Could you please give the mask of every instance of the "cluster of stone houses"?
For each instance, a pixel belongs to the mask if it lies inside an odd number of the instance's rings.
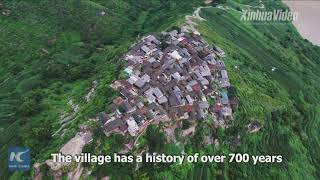
[[[128,75],[129,79],[116,81],[110,86],[115,90],[120,92],[121,96],[115,99],[112,106],[112,113],[100,113],[100,119],[103,123],[104,131],[106,135],[113,133],[128,133],[133,136],[137,135],[141,129],[152,123],[167,122],[173,120],[193,121],[204,119],[207,114],[213,114],[218,121],[224,121],[231,118],[232,114],[232,110],[227,93],[227,89],[230,85],[229,79],[224,62],[219,58],[224,56],[224,52],[219,47],[210,47],[199,35],[193,34],[184,34],[174,30],[170,32],[164,32],[158,37],[154,35],[150,35],[144,38],[141,42],[137,44],[126,54],[125,59],[127,63],[125,71]]]

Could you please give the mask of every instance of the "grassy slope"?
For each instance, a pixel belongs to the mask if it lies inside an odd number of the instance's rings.
[[[115,94],[107,88],[111,81],[119,78],[119,71],[122,65],[119,58],[136,39],[138,35],[142,35],[156,31],[161,31],[175,24],[187,14],[191,13],[194,7],[201,5],[201,1],[187,1],[179,2],[154,0],[150,1],[116,0],[109,1],[93,0],[70,0],[66,1],[59,0],[55,1],[1,1],[0,10],[10,10],[10,16],[0,16],[0,52],[1,56],[0,67],[0,132],[1,136],[0,141],[0,165],[1,169],[0,173],[2,177],[10,176],[6,170],[7,158],[7,148],[11,146],[25,146],[31,148],[33,161],[50,158],[50,152],[56,152],[66,140],[73,136],[77,129],[77,125],[83,122],[105,108]],[[73,122],[66,127],[68,129],[63,137],[50,137],[60,127],[59,120],[61,114],[71,112],[71,108],[66,103],[71,99],[80,106],[80,111]],[[92,81],[98,79],[99,85],[97,89],[97,96],[89,103],[85,103],[83,96],[89,91]],[[99,16],[100,11],[105,11],[108,16]],[[181,9],[176,7],[186,7]]]
[[[221,148],[233,152],[246,152],[252,154],[280,154],[284,156],[285,162],[278,165],[269,165],[261,164],[256,166],[241,164],[227,164],[222,168],[224,177],[235,178],[246,178],[253,179],[268,177],[290,179],[315,179],[319,178],[319,137],[318,131],[320,118],[319,109],[319,73],[319,56],[320,48],[313,46],[301,38],[291,24],[277,24],[265,22],[261,24],[254,24],[240,21],[240,13],[235,10],[224,11],[217,8],[203,9],[201,15],[208,20],[200,23],[199,30],[206,39],[221,46],[227,52],[228,56],[225,60],[228,68],[232,84],[237,87],[241,105],[239,110],[236,114],[235,127],[231,128],[230,134],[242,133],[243,141],[241,146],[234,149],[227,146]],[[253,118],[264,124],[263,130],[256,134],[246,134],[243,127]],[[272,3],[266,3],[266,8],[280,8],[282,4]],[[271,67],[277,67],[276,71],[272,72]],[[234,65],[238,66],[237,70]]]

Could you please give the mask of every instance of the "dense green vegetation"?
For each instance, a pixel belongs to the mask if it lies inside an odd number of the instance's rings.
[[[242,163],[206,164],[192,164],[186,163],[180,166],[173,164],[159,164],[151,166],[147,164],[139,169],[138,174],[140,178],[147,177],[154,179],[241,179],[267,179],[271,178],[278,179],[319,179],[319,173],[319,132],[318,132],[320,116],[319,95],[319,63],[319,56],[320,48],[313,45],[300,37],[293,26],[289,23],[251,22],[240,22],[240,13],[237,8],[248,8],[235,2],[227,3],[232,9],[226,11],[216,8],[209,8],[201,10],[201,16],[208,20],[199,23],[198,29],[208,42],[216,44],[226,51],[228,55],[225,59],[232,83],[236,89],[232,89],[240,101],[240,106],[234,117],[233,125],[227,130],[210,131],[210,119],[198,124],[194,137],[190,139],[183,139],[184,145],[166,144],[172,147],[165,152],[169,154],[175,154],[176,150],[183,149],[188,155],[197,152],[205,154],[247,153],[251,155],[283,155],[283,163],[273,163],[269,164],[261,163],[256,165]],[[202,143],[204,138],[209,135],[217,137],[222,144],[217,148],[211,145],[207,146]],[[257,133],[248,133],[246,126],[250,123],[258,120],[262,125],[262,129]],[[267,9],[276,8],[285,8],[282,4],[269,1],[265,3]],[[236,143],[238,135],[240,135],[240,146]]]
[[[241,12],[237,11],[237,7],[246,8],[232,1],[229,5],[232,9],[226,11],[216,8],[204,9],[201,14],[207,21],[201,23],[199,30],[208,41],[219,45],[227,52],[228,56],[225,60],[231,79],[231,83],[236,87],[240,101],[240,108],[235,115],[234,126],[226,131],[224,136],[233,137],[239,134],[242,138],[240,147],[221,146],[218,151],[247,153],[255,155],[263,154],[265,155],[272,154],[284,156],[284,162],[280,164],[262,164],[256,165],[231,163],[219,168],[222,172],[221,177],[236,179],[256,179],[268,177],[279,179],[319,179],[319,134],[318,130],[320,118],[319,93],[319,68],[320,62],[319,58],[320,48],[301,38],[293,26],[289,23],[255,22],[246,22],[240,21]],[[255,134],[246,133],[246,125],[254,120],[260,121],[263,125],[262,131]],[[266,10],[276,8],[286,8],[279,2],[265,1]],[[218,168],[212,168],[214,172]],[[273,66],[276,70],[272,71]]]
[[[108,110],[108,105],[117,94],[107,86],[114,80],[120,78],[123,64],[121,56],[139,36],[152,32],[158,32],[182,23],[185,14],[191,14],[194,7],[200,6],[203,1],[187,0],[182,1],[160,0],[109,0],[88,0],[48,1],[1,1],[0,11],[11,10],[8,16],[0,15],[0,88],[0,175],[5,178],[13,175],[7,171],[7,148],[11,146],[25,146],[31,148],[33,161],[42,161],[50,157],[50,153],[55,152],[77,131],[79,124],[87,121],[103,110]],[[225,60],[232,84],[235,88],[232,94],[240,99],[240,105],[235,115],[233,123],[229,129],[213,131],[211,118],[198,124],[194,138],[186,138],[179,136],[179,130],[176,130],[177,137],[183,144],[166,143],[161,129],[151,125],[139,142],[139,148],[169,154],[180,154],[182,150],[188,154],[225,154],[237,152],[255,155],[282,155],[285,162],[278,164],[259,164],[254,166],[249,163],[197,164],[186,163],[182,165],[170,164],[143,164],[139,170],[134,172],[135,164],[123,163],[116,163],[100,166],[93,164],[85,164],[95,176],[102,177],[107,175],[115,179],[261,179],[269,178],[280,179],[320,179],[320,167],[320,108],[319,104],[320,72],[320,49],[302,38],[290,23],[283,24],[266,22],[241,22],[239,9],[250,8],[242,4],[259,5],[258,1],[248,0],[220,1],[232,9],[226,10],[215,8],[202,9],[201,14],[207,21],[199,22],[198,30],[209,43],[214,43],[226,51],[227,56]],[[96,154],[111,154],[123,149],[123,144],[130,142],[119,134],[107,137],[97,128],[95,134],[94,142],[86,147],[84,151]],[[69,99],[80,106],[80,110],[65,127],[66,131],[52,136],[60,127],[61,114],[73,114],[72,106],[68,105]],[[98,80],[96,95],[91,101],[86,102],[84,97],[91,87],[93,80]],[[259,121],[263,127],[258,133],[247,133],[246,125],[253,121]],[[202,143],[206,136],[218,137],[221,146],[217,147]],[[280,1],[264,1],[266,9],[285,8]],[[12,179],[25,179],[33,174],[28,173],[15,173]],[[239,134],[241,138],[241,145],[237,147],[233,141]],[[183,123],[183,129],[187,129],[191,124]],[[270,70],[275,67],[275,71]]]
[[[137,38],[147,33],[162,31],[178,23],[179,19],[183,19],[184,15],[192,12],[194,7],[198,6],[203,2],[189,0],[176,2],[168,0],[140,0],[136,1],[130,0],[112,0],[108,1],[96,0],[70,0],[66,1],[58,0],[52,1],[46,0],[41,2],[35,1],[0,1],[0,12],[10,12],[0,16],[0,65],[0,146],[0,177],[8,177],[7,164],[7,148],[11,146],[23,146],[31,148],[33,161],[42,161],[50,157],[50,153],[57,151],[63,143],[75,134],[79,124],[93,117],[99,112],[106,109],[113,98],[116,94],[110,90],[108,85],[114,80],[119,78],[122,62],[120,58]],[[80,111],[76,113],[65,127],[66,132],[60,132],[55,136],[51,137],[61,126],[60,120],[63,114],[69,115],[73,113],[72,106],[67,103],[71,100],[80,107]],[[94,99],[87,103],[84,97],[91,87],[92,80],[98,80],[98,85]]]

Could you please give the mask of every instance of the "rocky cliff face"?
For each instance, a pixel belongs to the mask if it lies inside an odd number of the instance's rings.
[[[75,163],[74,161],[70,163],[62,162],[55,162],[51,159],[47,159],[44,163],[35,163],[34,166],[34,170],[35,174],[34,179],[39,180],[41,180],[43,175],[41,171],[40,172],[40,167],[43,165],[50,167],[50,171],[55,180],[59,180],[62,179],[63,174],[67,172],[68,178],[68,179],[72,180],[76,180],[80,178],[82,173],[83,167],[82,169],[81,163]],[[61,148],[59,152],[64,155],[69,155],[73,156],[81,154],[82,150],[84,146],[92,141],[92,131],[90,127],[83,125],[80,126],[80,131]]]

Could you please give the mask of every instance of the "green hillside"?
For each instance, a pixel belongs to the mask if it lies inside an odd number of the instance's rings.
[[[107,87],[113,80],[118,79],[121,66],[120,57],[138,37],[148,33],[161,31],[172,26],[184,18],[185,14],[192,13],[193,8],[200,5],[202,1],[189,0],[185,1],[141,0],[110,0],[106,1],[98,0],[73,0],[15,1],[9,0],[0,2],[0,12],[9,12],[8,15],[0,15],[0,88],[0,173],[1,177],[9,176],[7,169],[7,148],[11,146],[23,146],[31,148],[34,161],[50,158],[50,153],[55,152],[69,139],[73,136],[78,128],[78,124],[82,123],[93,117],[99,112],[105,109],[115,93],[110,91]],[[69,99],[80,106],[80,110],[66,127],[67,131],[60,138],[61,132],[57,136],[51,137],[61,126],[59,122],[62,114],[72,114],[72,108],[68,105]],[[94,80],[99,80],[95,98],[88,103],[83,99],[91,87]]]
[[[225,133],[230,136],[240,134],[242,138],[241,147],[231,148],[227,146],[222,146],[226,151],[268,155],[275,154],[281,154],[285,159],[284,163],[271,165],[261,164],[255,166],[243,164],[228,164],[221,168],[224,177],[235,179],[257,179],[266,177],[280,179],[318,179],[320,174],[319,167],[319,130],[320,113],[319,98],[319,82],[320,48],[313,45],[300,37],[295,28],[289,23],[284,24],[265,22],[246,22],[240,21],[241,12],[237,11],[241,5],[234,3],[230,3],[232,9],[226,10],[215,8],[202,9],[201,14],[207,21],[200,23],[199,30],[207,40],[218,45],[227,52],[228,56],[225,60],[231,79],[231,83],[236,87],[241,104],[236,116],[233,127]],[[244,128],[252,119],[260,122],[264,125],[260,133],[252,134],[246,133]],[[286,8],[280,3],[271,2],[265,3],[266,9],[279,8]],[[277,69],[272,71],[273,66]]]
[[[6,0],[0,2],[0,11],[10,10],[8,16],[0,15],[0,176],[6,179],[27,179],[33,174],[29,172],[13,174],[7,171],[7,148],[13,146],[31,147],[33,162],[38,162],[50,158],[50,153],[56,152],[78,129],[78,125],[94,117],[97,113],[109,108],[111,101],[117,94],[110,89],[109,85],[113,80],[121,78],[122,65],[121,57],[138,38],[146,34],[172,28],[183,23],[185,14],[191,14],[195,7],[203,5],[202,0],[71,0],[64,1],[59,0],[30,1]],[[226,130],[211,131],[210,119],[198,124],[194,138],[179,137],[186,145],[169,144],[158,146],[159,150],[167,154],[179,153],[183,148],[188,155],[193,153],[210,154],[247,153],[253,155],[283,155],[284,163],[259,164],[255,165],[242,163],[206,164],[160,164],[154,165],[144,164],[138,171],[134,172],[134,165],[116,163],[105,166],[85,165],[92,170],[92,174],[99,177],[108,176],[114,179],[300,179],[320,179],[320,173],[320,90],[320,48],[301,38],[291,23],[249,22],[240,21],[240,9],[251,8],[245,4],[259,7],[258,1],[248,0],[229,0],[226,4],[230,9],[208,8],[202,9],[200,15],[207,20],[198,22],[198,30],[209,43],[214,43],[226,51],[225,61],[231,82],[240,101],[240,105],[235,115],[232,126]],[[107,137],[97,129],[94,142],[84,150],[88,152],[107,154],[119,151],[121,145],[125,140],[119,135]],[[61,126],[60,121],[63,114],[72,114],[72,107],[67,103],[71,100],[80,106],[80,110],[65,127],[66,131],[52,136]],[[165,139],[157,127],[151,127],[142,139],[140,144],[151,146],[150,137],[156,137],[159,141]],[[198,143],[207,135],[218,137],[221,143],[219,147],[205,146]],[[253,121],[258,121],[263,125],[258,133],[247,133],[246,126]],[[95,97],[87,103],[84,97],[90,89],[94,80],[98,81]],[[279,8],[286,8],[280,1],[263,1],[266,9]],[[241,145],[237,146],[227,143],[239,135],[241,136]]]
[[[203,154],[210,154],[247,153],[251,155],[283,155],[283,163],[260,163],[256,165],[241,163],[228,163],[220,164],[216,163],[204,164],[198,163],[194,164],[186,163],[182,165],[170,164],[156,164],[152,166],[144,163],[137,172],[128,171],[123,172],[122,168],[133,169],[133,166],[124,165],[118,166],[113,164],[99,167],[92,165],[94,170],[93,174],[99,177],[110,176],[115,179],[120,178],[124,179],[132,177],[139,179],[147,178],[154,179],[296,179],[319,179],[319,134],[320,108],[319,103],[320,95],[318,90],[320,81],[319,58],[320,48],[313,45],[299,35],[291,23],[249,22],[240,21],[241,14],[238,10],[251,8],[235,1],[227,1],[228,10],[223,10],[219,8],[203,8],[200,15],[207,21],[198,21],[198,29],[204,38],[209,42],[217,45],[226,51],[228,57],[224,58],[235,93],[240,101],[240,106],[235,115],[233,123],[229,129],[216,131],[211,129],[211,119],[199,123],[196,129],[196,133],[193,138],[175,137],[185,144],[166,144],[163,148],[158,147],[157,151],[167,154],[175,154],[182,149],[188,154],[198,153]],[[147,129],[154,133],[147,134],[141,141],[142,146],[153,147],[149,141],[150,137],[158,137],[156,143],[162,144],[160,131],[151,127]],[[99,146],[95,142],[91,146],[100,148],[93,152],[107,153],[116,152],[113,142],[106,142]],[[206,146],[201,143],[207,135],[217,137],[222,142],[218,148],[211,145]],[[252,122],[258,122],[263,126],[258,133],[247,133],[247,125]],[[264,1],[265,9],[286,8],[281,2]],[[241,145],[237,146],[233,142],[239,134],[241,138]],[[121,176],[112,169],[122,170]],[[256,2],[249,2],[254,6],[261,6]],[[116,141],[117,137],[110,137],[111,141]],[[180,134],[178,129],[175,134]]]

